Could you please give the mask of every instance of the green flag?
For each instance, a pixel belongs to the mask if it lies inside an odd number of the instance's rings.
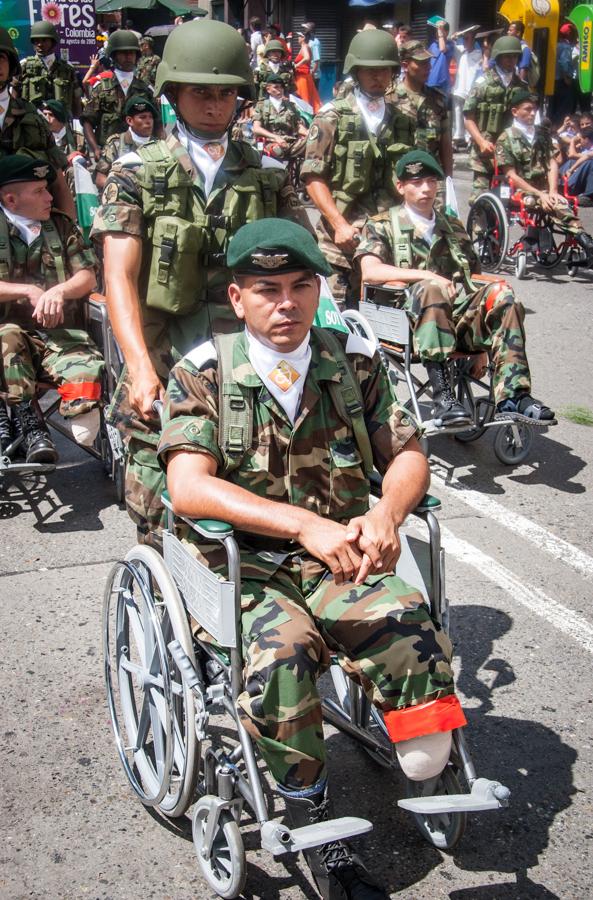
[[[593,86],[592,47],[591,47],[593,32],[593,4],[581,4],[572,9],[567,18],[574,24],[578,31],[580,52],[578,64],[578,76],[581,93],[591,93]]]
[[[319,304],[313,324],[319,327],[323,327],[328,328],[348,334],[349,330],[336,304],[326,279],[322,276],[321,281],[321,288]]]
[[[90,244],[89,235],[95,213],[99,205],[99,198],[97,189],[82,157],[74,157],[73,164],[76,208],[78,223],[87,244]]]

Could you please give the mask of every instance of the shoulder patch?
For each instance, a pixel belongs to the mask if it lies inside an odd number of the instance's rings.
[[[346,342],[345,351],[348,354],[356,354],[365,356],[369,358],[373,357],[376,351],[376,343],[368,339],[354,333],[350,333]]]
[[[182,362],[186,360],[190,362],[193,366],[199,370],[205,367],[207,362],[213,362],[217,361],[217,353],[215,345],[213,341],[207,341],[194,348],[184,356]]]

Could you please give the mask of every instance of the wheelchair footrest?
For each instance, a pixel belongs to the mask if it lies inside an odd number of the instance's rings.
[[[371,822],[362,818],[346,816],[321,822],[295,829],[290,829],[285,825],[273,820],[264,823],[261,830],[261,841],[262,847],[274,855],[278,855],[288,852],[297,852],[338,840],[343,840],[371,831],[373,826]]]
[[[477,812],[503,808],[509,806],[510,790],[498,782],[479,777],[473,784],[471,794],[440,795],[412,798],[406,798],[398,801],[398,806],[416,814],[427,815],[443,813],[468,812]]]
[[[15,474],[46,474],[55,471],[56,467],[55,463],[28,463],[24,461],[20,462],[14,462],[10,457],[0,457],[0,474],[8,472]]]

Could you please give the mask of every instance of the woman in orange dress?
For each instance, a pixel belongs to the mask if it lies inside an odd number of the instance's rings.
[[[321,105],[321,102],[311,72],[311,67],[312,55],[309,46],[309,35],[302,33],[298,33],[298,39],[300,47],[298,54],[294,60],[296,92],[300,98],[311,105],[316,114]]]

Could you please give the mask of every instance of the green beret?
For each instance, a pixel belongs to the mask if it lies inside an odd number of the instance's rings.
[[[396,177],[401,181],[434,175],[442,179],[445,177],[442,169],[434,157],[425,151],[419,150],[415,150],[407,153],[399,159],[396,165]]]
[[[49,183],[53,182],[56,176],[55,169],[47,162],[19,153],[3,158],[0,168],[0,188],[10,183],[25,182],[36,182],[45,180]]]
[[[333,271],[313,237],[304,227],[289,220],[270,218],[259,220],[242,226],[231,239],[227,251],[227,267],[240,274],[257,274],[278,275],[301,270],[310,270],[318,274],[329,276]]]
[[[272,72],[267,75],[265,79],[265,84],[274,83],[279,83],[284,85],[284,80],[281,74]]]
[[[157,110],[153,103],[146,97],[138,95],[133,95],[127,99],[124,105],[123,112],[124,117],[146,112],[150,112],[156,121],[157,115]]]
[[[515,107],[525,102],[529,102],[534,103],[539,106],[539,98],[526,88],[518,87],[511,92],[510,99],[510,103],[511,107]]]
[[[50,99],[42,102],[41,109],[48,109],[58,120],[64,124],[68,121],[68,113],[65,105],[62,101],[54,99]]]

